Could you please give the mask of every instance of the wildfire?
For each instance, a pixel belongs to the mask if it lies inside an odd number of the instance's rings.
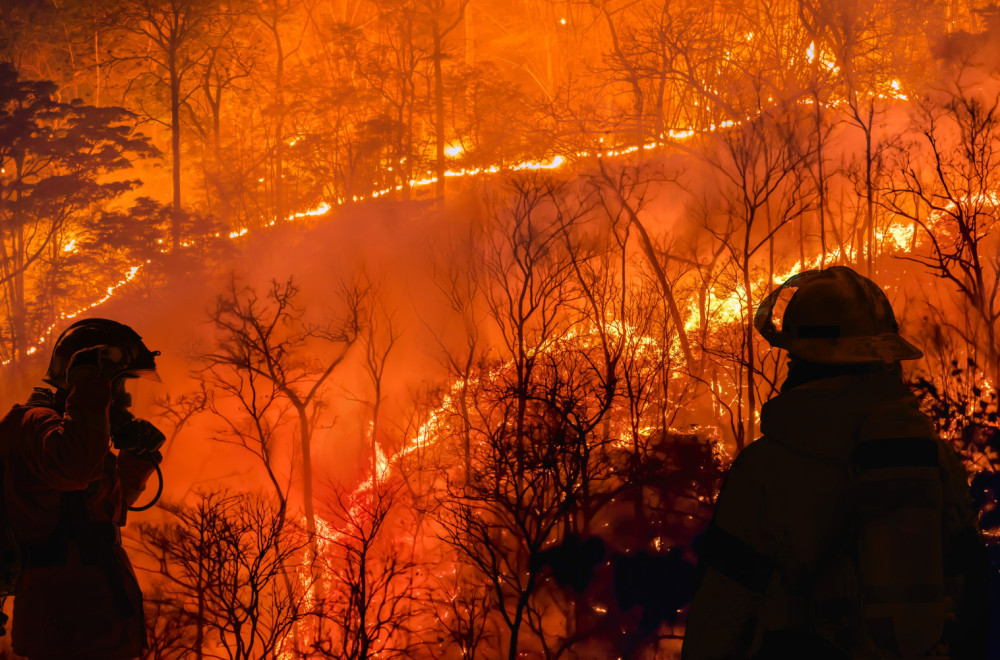
[[[61,313],[57,321],[48,326],[34,344],[25,350],[26,356],[34,355],[39,349],[40,345],[45,343],[47,339],[64,321],[73,319],[111,299],[122,287],[133,281],[143,265],[131,266],[128,274],[114,284],[107,287],[105,295],[93,302],[70,312]],[[8,366],[14,361],[13,357],[0,362],[0,366]]]
[[[834,73],[839,73],[839,68],[836,64],[836,60],[833,55],[820,48],[817,55],[817,48],[815,42],[811,42],[806,50],[806,57],[808,62],[812,63],[818,60],[818,63],[828,70]]]
[[[595,157],[606,158],[626,156],[637,152],[665,147],[672,141],[684,141],[703,133],[710,133],[739,126],[744,122],[731,119],[712,124],[700,131],[693,127],[671,129],[659,136],[661,140],[634,146],[604,149],[598,152],[579,151],[573,155],[577,158]],[[133,281],[144,264],[132,265],[124,277],[108,288],[107,294],[75,311],[64,313],[34,340],[34,345],[24,352],[31,356],[63,321],[74,318],[106,302],[125,285]],[[540,170],[554,170],[563,167],[570,159],[566,156],[557,154],[547,161],[522,161],[507,167],[507,171]],[[723,299],[715,299],[717,313],[721,319],[733,321],[739,317],[737,307],[745,298],[745,292],[735,292]],[[326,215],[336,206],[344,205],[348,200],[339,197],[333,204],[325,201],[313,208],[291,214],[280,220],[286,222]],[[497,166],[444,171],[445,178],[458,178],[497,173],[502,169]],[[906,249],[912,236],[907,239],[907,232],[912,232],[912,227],[894,225],[886,232],[897,249]],[[818,56],[821,63],[833,72],[839,71],[832,56],[822,51],[817,55],[815,42],[806,49],[807,58],[811,63]],[[404,187],[400,184],[393,187],[374,190],[368,194],[352,195],[350,201],[355,203],[384,196],[394,190],[401,191]],[[883,98],[907,99],[898,80],[893,80],[886,91],[878,95]],[[820,263],[836,263],[841,257],[837,248],[825,255],[818,255],[808,262],[815,268]],[[437,183],[437,177],[429,174],[425,177],[412,179],[408,183],[411,188],[421,188]],[[456,157],[465,152],[463,146],[451,144],[445,150],[446,156]],[[228,233],[229,240],[237,240],[250,234],[248,226]],[[183,248],[195,247],[206,237],[181,242]],[[76,239],[72,239],[62,250],[69,252],[76,250]],[[806,264],[797,264],[784,278],[806,268]],[[272,218],[261,226],[272,227],[279,223],[279,218]],[[690,329],[697,320],[690,313],[686,328]],[[287,142],[293,147],[303,137],[297,135]],[[15,358],[0,361],[0,368],[10,365]],[[804,99],[799,103],[811,103],[813,99]],[[166,253],[169,249],[164,245],[160,251]],[[830,104],[835,106],[840,102],[835,100]],[[221,234],[215,233],[214,238],[220,238]],[[885,232],[878,236],[883,241]],[[754,37],[751,32],[746,38]]]

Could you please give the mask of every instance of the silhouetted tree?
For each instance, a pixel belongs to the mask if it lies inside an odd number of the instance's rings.
[[[170,516],[164,524],[141,524],[136,540],[156,586],[167,602],[173,616],[195,629],[186,652],[200,658],[206,656],[205,647],[209,643],[232,660],[271,657],[288,648],[288,639],[295,624],[307,614],[302,598],[310,582],[308,572],[302,572],[302,554],[308,543],[306,535],[291,528],[283,519],[280,510],[265,498],[254,494],[217,491],[200,494],[193,505],[167,503],[162,506]],[[165,630],[155,628],[151,631],[156,634]]]
[[[124,90],[124,97],[136,100],[141,113],[151,119],[169,127],[171,138],[172,203],[171,248],[175,252],[181,248],[182,198],[182,110],[190,97],[198,91],[198,75],[200,68],[211,61],[209,54],[218,30],[226,34],[225,7],[216,0],[122,0],[100,6],[99,20],[110,34],[112,46],[107,67],[130,79]],[[137,95],[141,88],[152,93],[152,98],[143,99]],[[167,119],[163,118],[162,110],[155,108],[156,102],[165,105]],[[147,107],[151,101],[155,107]]]
[[[327,380],[343,362],[363,328],[370,289],[365,286],[345,287],[341,294],[342,309],[338,310],[339,315],[318,323],[311,322],[298,304],[299,289],[292,279],[285,282],[273,281],[263,297],[252,287],[239,285],[234,277],[223,295],[219,296],[210,316],[217,333],[217,347],[200,357],[207,370],[228,374],[227,381],[235,388],[266,386],[273,389],[273,397],[267,399],[268,405],[279,397],[289,404],[295,421],[302,462],[303,500],[307,530],[312,537],[316,532],[313,489],[312,436],[322,403],[322,389]],[[270,443],[270,429],[262,435],[255,429],[251,435],[256,447],[264,451]],[[241,401],[248,399],[241,394],[236,398]]]
[[[60,312],[58,301],[37,286],[47,269],[58,269],[82,231],[78,224],[97,214],[104,205],[140,185],[130,170],[134,161],[158,154],[147,138],[135,132],[135,115],[119,107],[97,108],[76,100],[66,104],[55,99],[57,88],[54,82],[21,79],[17,71],[8,64],[0,64],[0,281],[4,288],[6,322],[8,333],[4,356],[19,358],[28,347],[28,331],[47,326]],[[48,317],[36,318],[32,325],[28,315],[38,315],[40,310],[30,308],[40,303],[49,304]]]
[[[416,647],[408,641],[422,612],[414,613],[411,602],[420,598],[418,589],[411,579],[412,560],[409,545],[394,529],[400,528],[396,514],[398,487],[387,478],[364,483],[351,494],[335,487],[335,495],[326,502],[323,512],[327,524],[318,532],[321,551],[318,561],[328,585],[323,602],[318,605],[324,634],[313,643],[313,651],[320,656],[357,660],[372,658],[411,658]]]
[[[981,364],[994,383],[1000,376],[1000,326],[1000,261],[997,257],[996,229],[1000,220],[1000,206],[995,192],[1000,186],[1000,104],[997,100],[958,87],[930,97],[920,105],[916,129],[921,134],[916,147],[899,150],[899,164],[891,187],[884,196],[884,203],[891,212],[912,221],[919,233],[912,251],[899,257],[920,265],[943,281],[953,293],[942,297],[949,302],[945,307],[958,313],[958,317],[947,321],[948,332],[956,332],[966,346],[967,357]]]

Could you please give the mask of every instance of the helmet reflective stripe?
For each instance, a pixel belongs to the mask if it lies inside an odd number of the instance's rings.
[[[876,283],[843,266],[836,266],[823,270],[804,271],[790,278],[762,301],[754,316],[754,326],[771,346],[788,350],[791,355],[816,363],[845,364],[888,362],[921,358],[922,352],[899,336],[897,323],[888,299]],[[774,323],[774,309],[781,295],[790,289],[795,291],[785,310],[780,329]]]

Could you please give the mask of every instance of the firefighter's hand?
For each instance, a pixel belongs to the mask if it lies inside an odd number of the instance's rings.
[[[122,366],[123,354],[120,348],[104,345],[98,345],[78,351],[72,355],[67,366],[66,379],[71,388],[83,380],[93,378],[102,378],[110,381],[122,373]]]
[[[136,456],[158,463],[161,457],[159,450],[166,441],[166,436],[154,425],[145,419],[135,418],[126,424],[113,435],[112,440],[117,449],[127,451]]]

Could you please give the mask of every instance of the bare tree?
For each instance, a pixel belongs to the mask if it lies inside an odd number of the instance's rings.
[[[307,541],[305,534],[293,532],[277,508],[260,496],[216,491],[201,494],[195,505],[164,504],[170,518],[165,524],[144,524],[139,527],[137,540],[140,553],[149,560],[154,580],[176,615],[196,627],[196,633],[186,651],[197,657],[222,657],[232,659],[273,658],[288,645],[288,638],[294,626],[305,614],[301,598],[309,579],[298,570]],[[209,655],[204,649],[208,643],[220,650]],[[283,579],[287,574],[295,577],[291,581]]]
[[[415,647],[408,642],[418,616],[410,605],[419,596],[411,577],[412,560],[403,540],[392,534],[398,486],[387,479],[369,481],[351,493],[335,487],[333,498],[327,501],[324,511],[327,524],[319,533],[322,552],[318,562],[329,582],[328,594],[318,608],[322,623],[321,630],[329,632],[313,642],[313,652],[325,657],[359,660],[370,658],[411,658]]]
[[[201,644],[194,641],[199,629],[203,630],[203,626],[199,625],[196,617],[178,607],[174,599],[158,591],[144,595],[144,608],[149,646],[143,657],[147,660],[170,660],[193,650],[196,657],[203,657],[196,649],[201,649]]]
[[[439,578],[434,590],[433,605],[439,620],[439,625],[447,636],[449,645],[454,645],[463,659],[479,657],[481,646],[498,642],[487,628],[492,610],[492,600],[488,586],[483,583],[478,572],[456,562],[453,566],[453,571]]]
[[[463,564],[470,566],[489,586],[495,613],[504,629],[505,655],[512,659],[530,643],[523,636],[524,629],[533,613],[534,597],[543,584],[538,556],[556,534],[575,502],[566,496],[564,484],[573,483],[578,474],[578,462],[567,459],[565,445],[556,437],[543,412],[534,406],[525,407],[521,439],[500,420],[513,418],[519,407],[516,399],[491,391],[491,385],[481,383],[474,394],[476,417],[486,416],[481,427],[477,423],[471,482],[455,481],[445,472],[445,489],[439,495],[441,506],[436,513],[442,540],[453,548]]]
[[[737,371],[734,383],[737,389],[737,418],[741,421],[735,438],[738,451],[754,438],[758,405],[758,377],[760,373],[753,321],[756,297],[769,293],[775,273],[775,240],[778,233],[811,209],[813,201],[809,188],[803,185],[805,170],[814,156],[813,145],[802,138],[797,107],[767,108],[758,98],[757,117],[720,134],[708,158],[722,185],[721,208],[702,219],[704,228],[726,251],[729,288],[739,300],[739,342],[730,348]]]
[[[371,409],[371,417],[368,425],[370,469],[373,484],[385,476],[383,472],[389,467],[380,464],[380,451],[384,456],[385,449],[379,447],[379,438],[382,406],[384,402],[385,372],[388,360],[401,334],[394,321],[394,312],[385,308],[384,296],[374,292],[378,300],[368,308],[368,317],[365,323],[364,352],[364,369],[370,383],[372,396],[365,404]]]
[[[462,23],[466,9],[471,0],[456,0],[453,12],[448,12],[448,2],[444,0],[433,0],[427,4],[427,17],[431,39],[430,59],[432,63],[434,82],[433,96],[434,101],[435,151],[435,165],[436,193],[439,198],[443,198],[445,190],[445,173],[446,169],[445,146],[445,70],[444,63],[448,55],[446,48],[447,37]]]
[[[137,98],[131,92],[144,86],[166,90],[166,109],[170,119],[162,120],[160,112],[140,104],[142,114],[169,127],[171,136],[173,214],[171,228],[172,248],[175,252],[181,248],[181,226],[183,218],[182,195],[181,113],[189,98],[198,91],[197,79],[199,69],[207,58],[215,28],[224,23],[222,5],[216,1],[196,0],[142,0],[109,4],[102,8],[101,23],[113,34],[124,34],[128,38],[112,40],[116,47],[107,62],[107,71],[120,70],[128,65],[133,68],[133,78],[125,88],[124,97]]]
[[[499,331],[504,353],[512,362],[515,380],[513,386],[517,403],[513,421],[516,441],[513,446],[516,458],[526,443],[525,416],[532,373],[540,356],[536,349],[563,336],[571,324],[565,313],[568,300],[573,294],[570,284],[572,265],[561,250],[565,228],[580,219],[564,213],[556,201],[565,190],[558,181],[542,174],[511,177],[508,186],[492,204],[493,224],[487,228],[486,246],[482,261],[488,285],[484,286],[484,296],[490,319]]]
[[[899,257],[918,263],[947,283],[953,292],[948,303],[959,311],[957,321],[949,321],[944,325],[963,340],[969,358],[982,365],[995,383],[1000,374],[1000,350],[997,345],[1000,317],[1000,261],[997,257],[996,229],[1000,220],[996,191],[1000,185],[1000,101],[958,87],[929,97],[920,107],[916,127],[920,134],[918,149],[900,149],[898,168],[891,187],[884,193],[883,202],[890,211],[913,222],[920,235],[915,241],[915,250]]]
[[[922,1],[901,5],[890,2],[859,3],[839,0],[820,2],[813,0],[798,0],[799,16],[811,39],[809,59],[813,71],[814,111],[821,132],[821,109],[830,102],[823,102],[818,92],[820,86],[830,86],[844,101],[839,105],[849,126],[861,132],[864,150],[857,156],[856,174],[858,195],[863,205],[863,241],[857,252],[857,261],[863,256],[869,278],[875,273],[877,253],[878,168],[887,147],[878,126],[893,102],[905,97],[904,86],[926,50],[923,45],[912,41],[919,29],[917,23],[926,19],[930,3]],[[824,213],[825,205],[821,197],[819,206],[822,250],[826,252]],[[841,226],[840,235],[845,238],[852,235]],[[821,150],[816,159],[819,168],[823,163]],[[818,186],[821,196],[825,189]]]
[[[299,290],[291,278],[285,282],[273,281],[263,297],[252,287],[240,286],[234,276],[225,294],[218,298],[210,317],[217,333],[217,348],[201,357],[202,362],[208,370],[228,373],[234,377],[227,381],[238,401],[247,401],[251,406],[273,405],[279,395],[290,406],[295,422],[302,462],[303,496],[307,530],[311,536],[316,532],[313,489],[312,437],[322,405],[321,393],[327,380],[343,362],[362,330],[369,291],[364,286],[345,287],[341,294],[342,309],[340,318],[330,318],[320,324],[312,324],[305,316],[304,310],[297,306]],[[265,452],[273,427],[253,429],[254,443]],[[262,402],[255,396],[260,385],[273,391]],[[250,388],[252,396],[243,397],[244,388]]]

